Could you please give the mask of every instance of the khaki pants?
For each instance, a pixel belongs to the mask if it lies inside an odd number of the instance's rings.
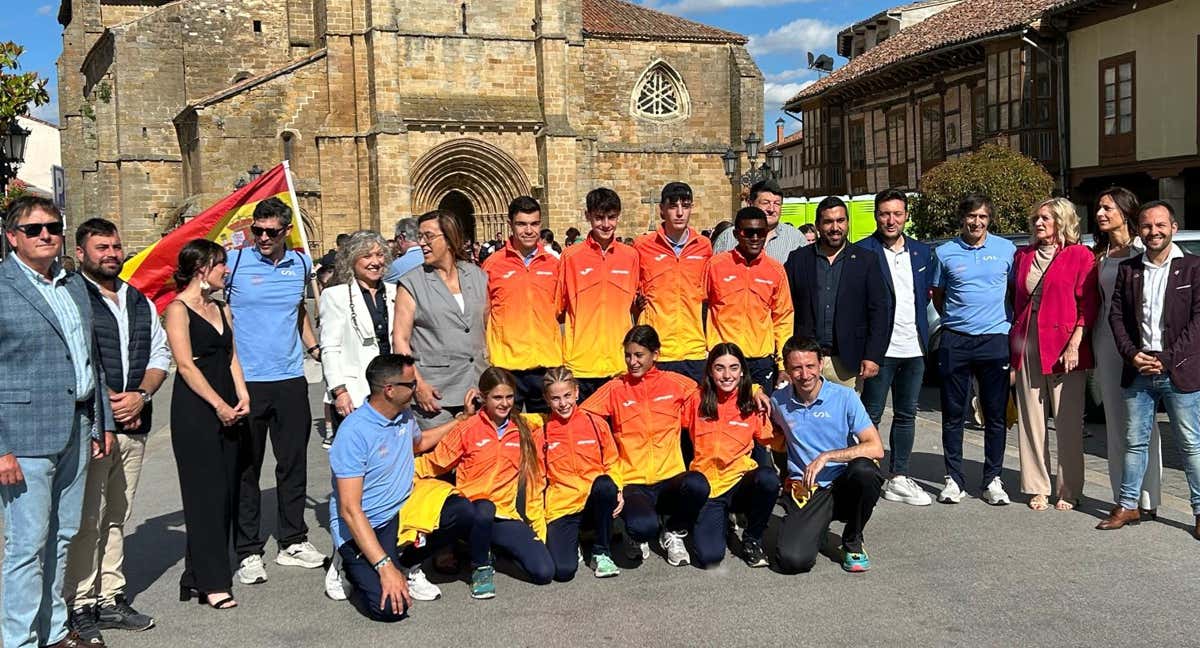
[[[1036,318],[1030,324],[1030,334],[1027,338],[1025,354],[1016,378],[1016,398],[1018,413],[1018,434],[1022,493],[1047,496],[1051,494],[1050,471],[1050,455],[1046,417],[1048,413],[1054,415],[1058,458],[1056,488],[1059,499],[1077,503],[1081,495],[1084,478],[1084,467],[1082,443],[1084,399],[1086,372],[1077,370],[1069,373],[1042,374],[1039,344],[1036,333]]]
[[[858,379],[859,367],[847,367],[841,362],[839,358],[831,356],[824,356],[822,366],[822,377],[832,382],[852,388],[861,393],[862,387],[862,381]]]
[[[123,552],[124,526],[131,516],[131,506],[140,476],[147,435],[118,435],[116,447],[103,459],[93,459],[88,466],[80,527],[68,549],[64,588],[65,601],[71,609],[100,604],[110,604],[116,596],[124,594],[126,582],[123,572]]]

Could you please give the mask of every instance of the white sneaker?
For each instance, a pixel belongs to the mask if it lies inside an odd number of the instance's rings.
[[[237,573],[238,580],[242,583],[248,585],[265,583],[268,579],[261,556],[257,555],[251,555],[243,559],[240,563]]]
[[[314,545],[307,541],[293,544],[280,550],[274,559],[277,564],[285,566],[295,566],[312,569],[324,566],[326,557],[316,549]]]
[[[439,599],[442,594],[440,588],[428,580],[419,565],[413,567],[407,571],[407,581],[408,589],[413,599],[420,601],[433,601]]]
[[[932,504],[932,498],[910,477],[902,475],[896,475],[884,483],[882,490],[882,497],[890,501],[899,502],[916,506],[926,506]]]
[[[666,553],[666,558],[668,563],[673,566],[680,566],[690,564],[690,558],[685,545],[684,539],[688,534],[685,532],[673,532],[664,530],[660,536],[660,545]]]
[[[626,555],[629,560],[640,560],[644,561],[649,559],[651,553],[650,548],[648,543],[639,543],[627,538],[625,550]]]
[[[330,567],[327,571],[324,580],[324,591],[326,596],[332,600],[337,601],[345,601],[348,597],[340,576],[340,572],[336,564],[331,563]]]
[[[981,496],[984,501],[993,506],[997,506],[1010,504],[1010,499],[1004,489],[1001,481],[999,477],[994,477],[984,490]]]
[[[940,492],[937,498],[939,502],[946,503],[959,503],[966,496],[966,492],[961,489],[952,477],[945,476],[945,486]]]

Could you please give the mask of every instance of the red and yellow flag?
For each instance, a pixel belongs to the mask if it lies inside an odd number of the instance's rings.
[[[153,301],[160,314],[178,292],[171,275],[176,270],[179,251],[189,242],[198,238],[204,238],[220,243],[228,249],[236,249],[253,245],[253,238],[249,232],[253,212],[258,202],[274,197],[289,205],[293,212],[293,225],[288,241],[290,247],[308,255],[308,247],[287,160],[260,175],[256,180],[237,190],[126,261],[120,277]]]

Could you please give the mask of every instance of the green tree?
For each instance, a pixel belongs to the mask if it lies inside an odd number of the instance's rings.
[[[1029,208],[1052,195],[1053,179],[1039,163],[1013,150],[995,143],[987,143],[970,155],[944,162],[923,176],[919,187],[920,193],[910,206],[913,236],[924,239],[954,236],[960,228],[956,213],[958,203],[965,194],[976,192],[987,195],[993,202],[995,209],[990,230],[999,233],[1027,232]]]
[[[39,78],[36,72],[16,73],[20,67],[19,58],[25,49],[12,41],[0,42],[0,126],[7,127],[9,123],[17,117],[27,115],[30,105],[39,106],[49,102],[49,96],[46,88],[47,80]]]

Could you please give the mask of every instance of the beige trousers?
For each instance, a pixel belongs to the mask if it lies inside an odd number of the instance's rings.
[[[116,447],[103,459],[92,459],[88,466],[80,527],[68,549],[64,588],[64,597],[69,608],[111,603],[116,596],[124,593],[126,583],[123,571],[124,526],[131,516],[131,506],[140,476],[147,435],[118,435]]]
[[[862,383],[858,378],[859,367],[847,367],[837,357],[825,356],[822,363],[822,377],[829,381],[849,387],[850,387],[861,393]]]
[[[1024,494],[1049,496],[1051,492],[1050,471],[1050,453],[1046,420],[1048,414],[1054,416],[1058,458],[1056,488],[1059,499],[1077,503],[1082,493],[1084,477],[1084,466],[1082,442],[1084,398],[1086,383],[1086,372],[1082,371],[1045,375],[1041,374],[1041,359],[1035,319],[1030,324],[1031,333],[1027,338],[1025,354],[1016,378],[1016,400],[1018,412],[1018,430],[1021,482],[1021,490]]]

